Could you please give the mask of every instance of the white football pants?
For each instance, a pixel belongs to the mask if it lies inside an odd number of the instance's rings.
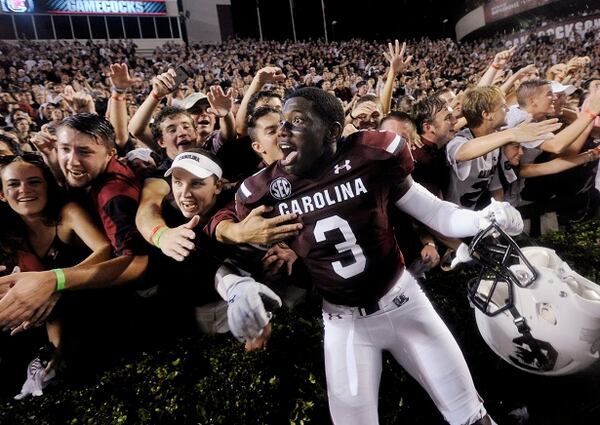
[[[378,425],[378,394],[382,368],[382,350],[388,350],[402,367],[426,390],[447,422],[453,425],[471,424],[486,415],[486,411],[476,391],[467,365],[456,341],[429,301],[414,278],[405,270],[396,284],[379,302],[381,310],[367,316],[360,316],[359,308],[344,306],[323,302],[323,316],[325,332],[324,342],[325,362],[330,412],[335,425]]]

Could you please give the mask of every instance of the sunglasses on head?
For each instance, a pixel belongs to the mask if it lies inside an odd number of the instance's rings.
[[[25,153],[18,155],[10,155],[0,156],[0,165],[5,165],[13,162],[18,159],[20,159],[26,162],[35,163],[44,163],[44,160],[41,154],[32,152],[27,152],[29,153]]]

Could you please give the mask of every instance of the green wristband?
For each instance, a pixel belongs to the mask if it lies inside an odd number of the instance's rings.
[[[167,229],[168,231],[168,227],[165,226],[158,230],[154,236],[153,237],[153,241],[154,245],[158,248],[160,248],[160,244],[159,243],[162,235]]]
[[[64,290],[65,288],[66,280],[64,272],[62,269],[53,269],[52,271],[55,273],[56,277],[56,292],[60,292]]]

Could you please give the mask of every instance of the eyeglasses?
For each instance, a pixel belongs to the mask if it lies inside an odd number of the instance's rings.
[[[4,165],[9,164],[13,162],[18,159],[20,159],[26,162],[44,164],[44,160],[42,155],[38,153],[30,152],[32,153],[25,153],[18,155],[8,155],[0,156],[0,165]]]

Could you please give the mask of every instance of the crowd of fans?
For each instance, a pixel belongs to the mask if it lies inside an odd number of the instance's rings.
[[[344,136],[375,128],[398,133],[409,142],[415,162],[414,178],[435,195],[469,209],[483,209],[492,199],[509,201],[531,220],[531,233],[540,232],[540,217],[556,215],[562,224],[598,214],[598,193],[595,183],[600,132],[600,32],[591,36],[574,33],[567,40],[531,39],[522,47],[507,49],[495,38],[460,44],[447,40],[420,39],[386,44],[357,40],[328,43],[233,40],[217,45],[181,45],[169,42],[157,48],[151,57],[139,56],[132,41],[90,42],[0,42],[0,195],[1,203],[0,265],[9,276],[0,279],[0,373],[12,375],[40,341],[50,341],[50,349],[28,365],[28,379],[20,396],[38,395],[55,374],[82,362],[82,356],[120,341],[144,327],[161,328],[166,335],[227,331],[227,306],[213,286],[215,274],[225,281],[232,272],[222,266],[233,258],[258,280],[273,283],[291,306],[303,297],[308,282],[298,257],[283,241],[298,234],[297,210],[274,217],[267,208],[257,208],[239,222],[232,207],[233,194],[242,180],[264,166],[286,159],[277,141],[283,98],[299,87],[314,86],[335,95],[345,109]],[[448,239],[405,216],[397,216],[394,224],[407,264],[417,264],[418,273],[449,262],[461,241]],[[260,339],[246,342],[248,350],[262,347],[268,335],[268,328]],[[270,246],[257,256],[248,244]],[[34,335],[33,328],[44,323],[46,332]],[[87,351],[81,342],[93,334]]]

